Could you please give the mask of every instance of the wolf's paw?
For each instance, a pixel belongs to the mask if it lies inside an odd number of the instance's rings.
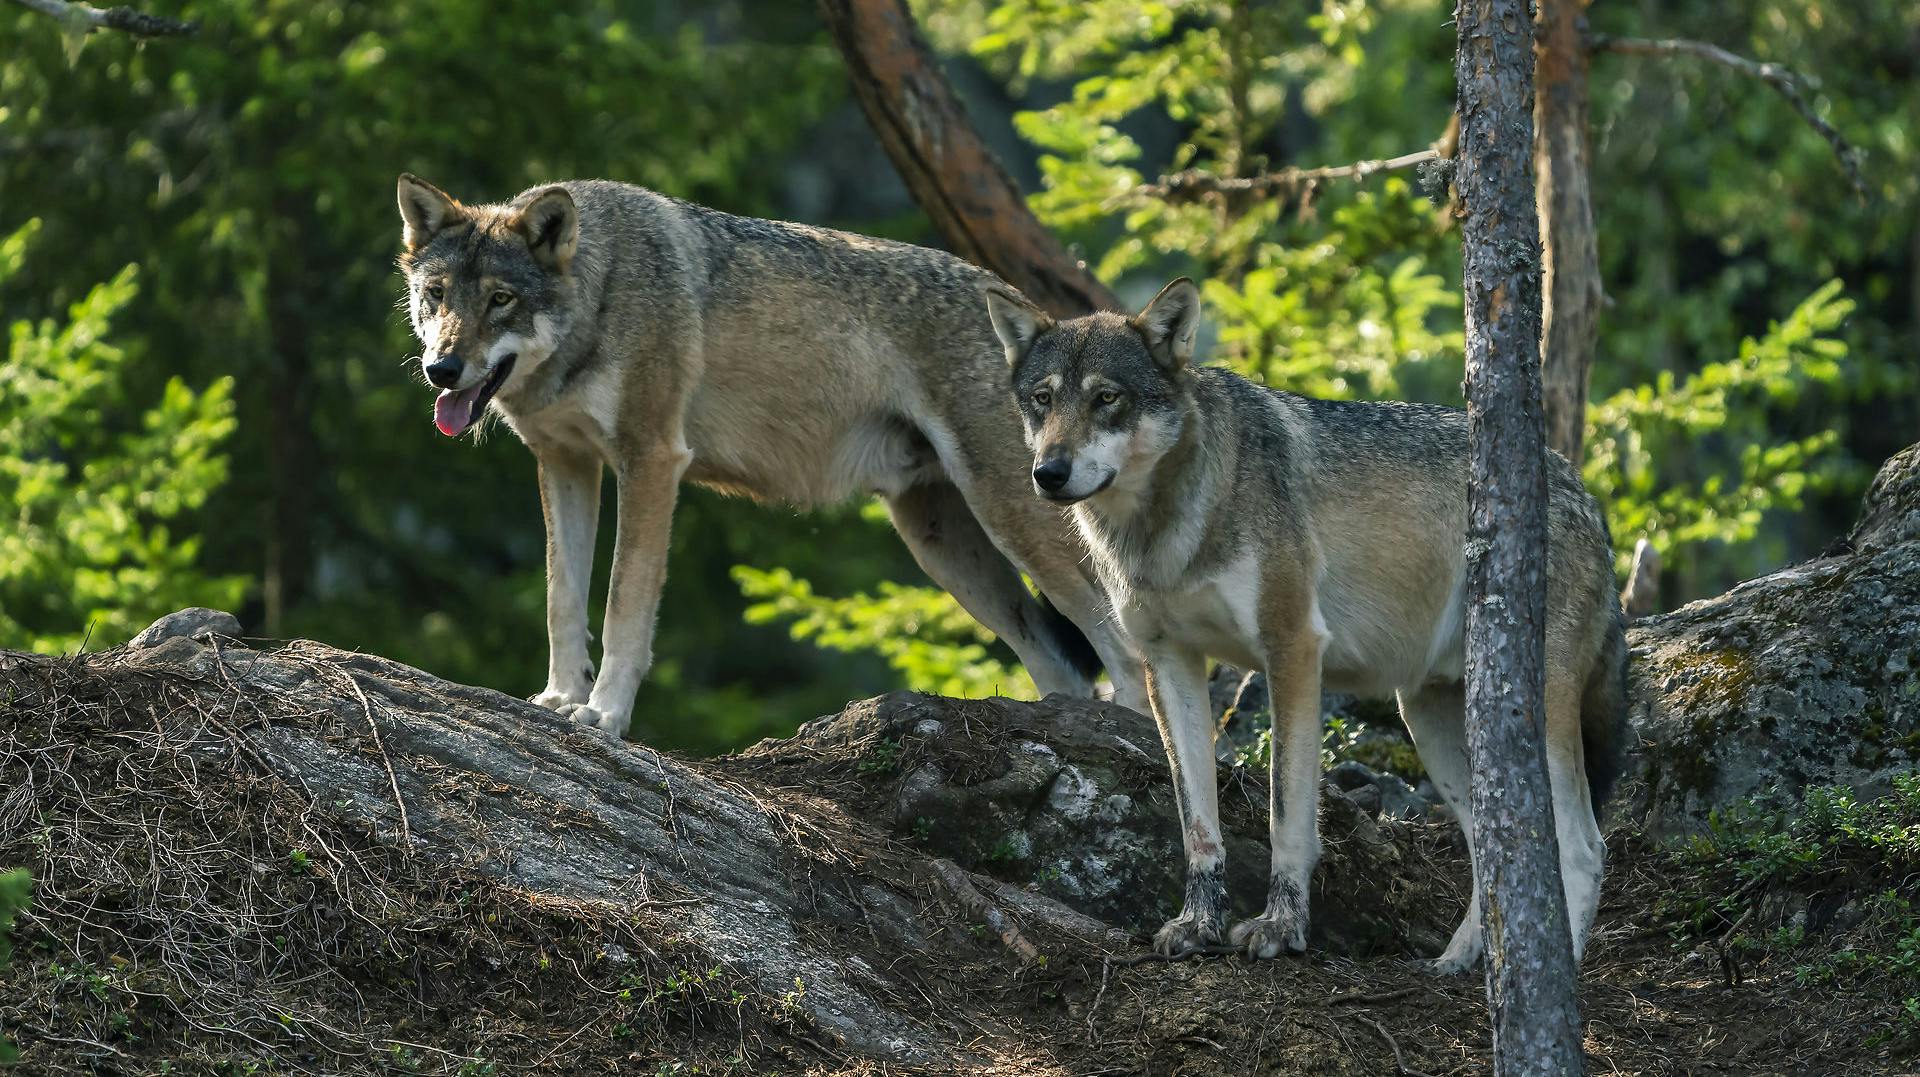
[[[548,710],[560,711],[568,705],[585,703],[588,697],[585,693],[575,694],[550,687],[529,698],[531,702]]]
[[[1154,949],[1158,953],[1172,958],[1220,944],[1224,936],[1224,926],[1217,918],[1197,916],[1190,912],[1183,912],[1180,916],[1168,921],[1154,935]]]
[[[1450,977],[1462,975],[1472,971],[1478,963],[1479,958],[1478,954],[1458,955],[1446,953],[1435,959],[1419,962],[1421,969],[1428,974],[1437,977]]]
[[[558,713],[580,726],[599,730],[617,738],[623,738],[628,725],[628,716],[614,714],[600,710],[587,703],[567,703],[557,708]]]
[[[1284,954],[1302,954],[1306,948],[1306,922],[1289,917],[1262,916],[1238,922],[1232,929],[1229,936],[1229,944],[1243,950],[1251,959],[1272,959]]]

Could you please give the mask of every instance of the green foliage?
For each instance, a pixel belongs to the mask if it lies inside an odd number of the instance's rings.
[[[228,476],[224,444],[234,427],[231,378],[218,378],[196,393],[179,377],[168,378],[152,405],[135,403],[125,374],[131,352],[111,341],[112,320],[137,294],[137,269],[130,265],[71,305],[64,318],[16,319],[9,326],[7,362],[0,370],[0,502],[9,506],[12,518],[0,535],[0,646],[46,651],[73,651],[90,632],[122,640],[161,614],[189,605],[233,606],[246,586],[243,577],[207,573],[198,567],[201,538],[172,531],[174,523],[200,506]],[[33,219],[0,243],[0,288],[18,278],[41,222]]]
[[[1812,389],[1840,389],[1848,345],[1833,335],[1855,307],[1841,295],[1841,281],[1824,284],[1760,338],[1744,339],[1735,358],[1710,363],[1683,377],[1662,370],[1651,383],[1621,390],[1589,407],[1585,479],[1607,508],[1616,535],[1646,535],[1672,563],[1689,548],[1702,543],[1730,544],[1752,540],[1769,510],[1800,510],[1808,493],[1860,478],[1838,450],[1838,432],[1830,429],[1773,444],[1768,424]],[[1630,551],[1617,551],[1623,573]]]
[[[988,652],[995,637],[966,614],[949,594],[938,589],[881,582],[875,594],[863,592],[836,598],[816,594],[811,583],[782,568],[763,570],[741,565],[732,572],[743,594],[756,602],[746,610],[746,620],[753,625],[790,620],[792,637],[842,652],[872,652],[882,656],[912,690],[964,697],[1003,695],[1033,698],[1032,684]]]
[[[16,917],[30,906],[31,878],[25,869],[0,870],[0,971],[4,971],[10,962],[12,954],[11,933]],[[13,1062],[17,1056],[14,1047],[0,1035],[0,1064]]]
[[[1861,803],[1846,787],[1809,788],[1798,812],[1768,811],[1747,802],[1710,814],[1708,832],[1682,844],[1675,853],[1692,878],[1701,879],[1701,892],[1675,894],[1663,903],[1682,914],[1682,927],[1690,934],[1721,928],[1731,932],[1722,944],[1736,954],[1789,956],[1795,962],[1791,973],[1801,984],[1844,984],[1887,999],[1887,1026],[1875,1039],[1905,1046],[1920,1046],[1920,906],[1911,895],[1910,882],[1920,869],[1920,774],[1895,775],[1889,795]],[[1819,946],[1797,919],[1760,933],[1742,929],[1776,894],[1853,894],[1857,907],[1843,942]]]

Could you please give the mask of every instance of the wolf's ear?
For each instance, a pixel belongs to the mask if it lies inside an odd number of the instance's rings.
[[[1200,293],[1191,279],[1182,277],[1171,282],[1130,322],[1144,337],[1150,353],[1159,364],[1170,372],[1178,371],[1189,363],[1193,356],[1201,309]]]
[[[1053,328],[1055,320],[1005,285],[991,284],[983,289],[993,327],[1005,350],[1005,355],[1010,366],[1017,366],[1039,335]]]
[[[408,251],[417,250],[431,240],[434,235],[466,214],[459,202],[438,188],[409,173],[402,173],[398,180],[398,203],[404,226],[403,238]]]
[[[564,187],[554,186],[541,191],[513,219],[512,225],[524,238],[535,258],[550,269],[564,273],[577,249],[578,235],[578,212],[573,198]]]

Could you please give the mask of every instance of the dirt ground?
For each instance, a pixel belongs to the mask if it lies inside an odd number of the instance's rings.
[[[902,1074],[901,1065],[851,1057],[798,1014],[797,996],[756,989],[687,944],[675,928],[675,897],[623,909],[515,890],[477,873],[406,858],[363,825],[276,779],[257,758],[209,749],[246,721],[302,721],[301,715],[197,712],[164,683],[121,675],[105,662],[24,663],[0,654],[0,867],[25,866],[35,875],[34,906],[17,925],[12,966],[0,974],[0,1030],[22,1048],[20,1074],[283,1073]],[[1358,960],[1322,952],[1264,964],[1222,955],[1158,962],[1137,944],[1103,950],[1040,921],[1017,922],[1025,953],[942,887],[912,840],[869,823],[889,779],[828,756],[784,771],[756,794],[848,865],[912,890],[934,935],[918,952],[884,945],[868,924],[812,923],[810,942],[851,964],[885,972],[876,985],[954,1048],[951,1061],[916,1072],[1094,1075],[1471,1074],[1489,1070],[1483,987],[1478,978],[1434,979],[1416,965],[1464,908],[1466,867],[1451,823],[1394,823],[1420,869],[1378,881],[1397,907],[1419,909],[1401,947]],[[1920,1072],[1920,1061],[1881,1041],[1892,1018],[1886,984],[1870,980],[1801,986],[1794,959],[1722,951],[1729,928],[1770,931],[1774,923],[1699,925],[1674,899],[1714,884],[1671,854],[1616,835],[1597,933],[1584,966],[1582,999],[1590,1073],[1608,1074],[1867,1074]],[[1826,893],[1785,895],[1758,906],[1779,925],[1833,903],[1845,880],[1831,880]],[[722,760],[699,765],[738,783],[755,779],[752,768]],[[1838,926],[1806,943],[1831,950],[1851,945]]]

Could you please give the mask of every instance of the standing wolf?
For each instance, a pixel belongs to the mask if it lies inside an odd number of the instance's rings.
[[[1093,666],[1104,661],[1120,702],[1145,710],[1140,666],[1107,616],[1108,605],[1059,510],[1031,497],[1017,410],[1005,397],[1000,348],[978,301],[987,273],[940,252],[811,227],[735,217],[622,184],[586,180],[536,188],[503,205],[465,206],[414,176],[398,183],[408,307],[426,379],[439,389],[434,423],[448,437],[465,433],[492,407],[536,455],[547,535],[549,674],[535,701],[618,736],[627,728],[636,690],[647,672],[677,487],[682,480],[766,500],[813,506],[877,492],[920,565],[976,619],[1010,643],[1042,691],[1090,695]],[[587,606],[603,465],[614,475],[618,522],[600,673],[590,663]],[[1051,605],[1029,592],[1019,573],[1027,572]]]
[[[1425,768],[1471,838],[1462,677],[1468,471],[1465,416],[1455,409],[1409,404],[1329,402],[1262,388],[1228,372],[1191,366],[1201,301],[1191,282],[1181,278],[1132,319],[1104,313],[1056,324],[1010,290],[988,288],[987,306],[1006,353],[1033,460],[1032,481],[1039,495],[1071,510],[1126,632],[1140,646],[1151,704],[1168,749],[1182,819],[1187,868],[1185,908],[1155,936],[1162,952],[1182,952],[1226,939],[1258,958],[1306,948],[1308,883],[1317,860],[1322,688],[1372,696],[1395,694]],[[1604,852],[1595,816],[1620,768],[1624,739],[1624,641],[1605,522],[1566,459],[1549,455],[1546,742],[1561,861],[1577,957],[1595,914]],[[1229,930],[1205,662],[1208,656],[1267,671],[1273,707],[1269,890],[1264,913]],[[1483,950],[1477,896],[1434,968],[1449,973],[1471,967]]]

